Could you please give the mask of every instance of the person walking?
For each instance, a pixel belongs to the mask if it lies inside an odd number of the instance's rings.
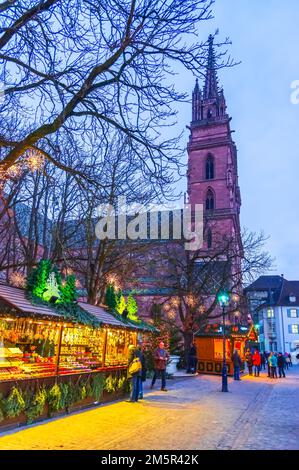
[[[290,353],[288,353],[288,361],[289,367],[292,367],[292,357]]]
[[[247,364],[249,375],[252,376],[253,363],[252,356],[250,349],[248,348],[245,355],[245,360]]]
[[[259,377],[260,372],[261,360],[261,356],[258,350],[259,349],[256,349],[252,358],[254,369],[254,375],[255,377]]]
[[[194,342],[192,342],[189,352],[188,357],[188,362],[187,373],[194,374],[196,373],[197,369],[197,353],[196,346]]]
[[[285,373],[285,369],[286,361],[285,356],[280,352],[278,355],[277,364],[278,366],[279,378],[284,378],[286,377]]]
[[[270,365],[270,377],[273,378],[277,378],[277,359],[276,355],[272,352],[271,352],[268,360]]]
[[[142,373],[141,352],[138,348],[133,345],[130,345],[129,348],[128,366],[127,373],[127,378],[131,380],[131,390],[130,399],[126,401],[133,403],[138,401],[140,388],[141,378]]]
[[[154,356],[155,368],[154,374],[151,385],[151,388],[153,388],[158,377],[161,373],[162,384],[161,385],[161,391],[167,391],[166,386],[166,370],[167,362],[169,358],[169,355],[165,349],[165,347],[164,342],[160,341],[159,346],[155,352]]]
[[[239,353],[237,349],[235,349],[233,355],[232,354],[232,359],[234,370],[234,380],[240,381],[240,370],[242,366],[242,360]]]

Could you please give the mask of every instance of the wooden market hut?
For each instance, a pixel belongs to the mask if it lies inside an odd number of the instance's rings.
[[[209,325],[195,334],[194,340],[196,345],[198,362],[198,373],[211,374],[221,375],[222,370],[223,352],[223,326],[216,324],[218,325]],[[235,349],[238,350],[243,361],[245,360],[245,352],[247,348],[253,346],[258,347],[258,335],[253,325],[246,326],[236,325],[228,325],[225,327],[226,347],[226,358],[228,371],[228,375],[233,375],[232,356]]]
[[[32,407],[29,418],[34,421],[42,419],[56,411],[62,414],[73,409],[79,409],[101,402],[123,397],[126,393],[127,364],[130,345],[136,345],[138,339],[156,329],[142,321],[136,323],[112,314],[104,308],[81,302],[77,303],[83,319],[88,317],[89,323],[80,322],[77,318],[67,317],[47,304],[33,304],[26,294],[26,290],[10,286],[0,284],[0,398],[0,428],[9,429],[28,422],[28,410],[22,409],[23,398],[29,393],[34,396],[44,390],[48,398],[50,390],[58,394],[56,410],[51,409],[45,401],[45,409],[36,416],[36,409]],[[59,395],[68,389],[74,398],[72,402],[66,400],[64,404],[59,404]],[[8,407],[17,399],[20,413],[16,415],[14,410]]]

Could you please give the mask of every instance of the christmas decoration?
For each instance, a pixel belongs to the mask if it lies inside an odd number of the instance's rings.
[[[107,286],[105,298],[105,303],[108,308],[113,311],[114,310],[115,310],[117,303],[116,295],[114,287],[111,283]]]
[[[9,278],[10,284],[16,287],[21,287],[19,288],[25,287],[26,283],[26,281],[25,276],[21,273],[16,271],[12,273]]]
[[[121,316],[126,308],[126,302],[123,294],[121,290],[117,293],[116,304],[116,310]]]
[[[128,313],[128,319],[134,321],[138,321],[138,306],[136,301],[132,294],[131,293],[128,297],[127,302],[127,306],[126,306]]]

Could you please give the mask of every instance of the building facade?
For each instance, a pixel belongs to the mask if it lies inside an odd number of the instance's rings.
[[[256,325],[258,325],[259,335],[259,339],[261,350],[278,352],[299,353],[299,281],[288,281],[282,276],[262,276],[245,290],[246,292],[251,311],[254,316]]]

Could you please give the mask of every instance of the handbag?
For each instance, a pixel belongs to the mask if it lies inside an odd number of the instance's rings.
[[[139,358],[135,358],[130,365],[128,370],[129,372],[129,374],[133,375],[137,373],[142,369],[142,365],[140,360]]]

